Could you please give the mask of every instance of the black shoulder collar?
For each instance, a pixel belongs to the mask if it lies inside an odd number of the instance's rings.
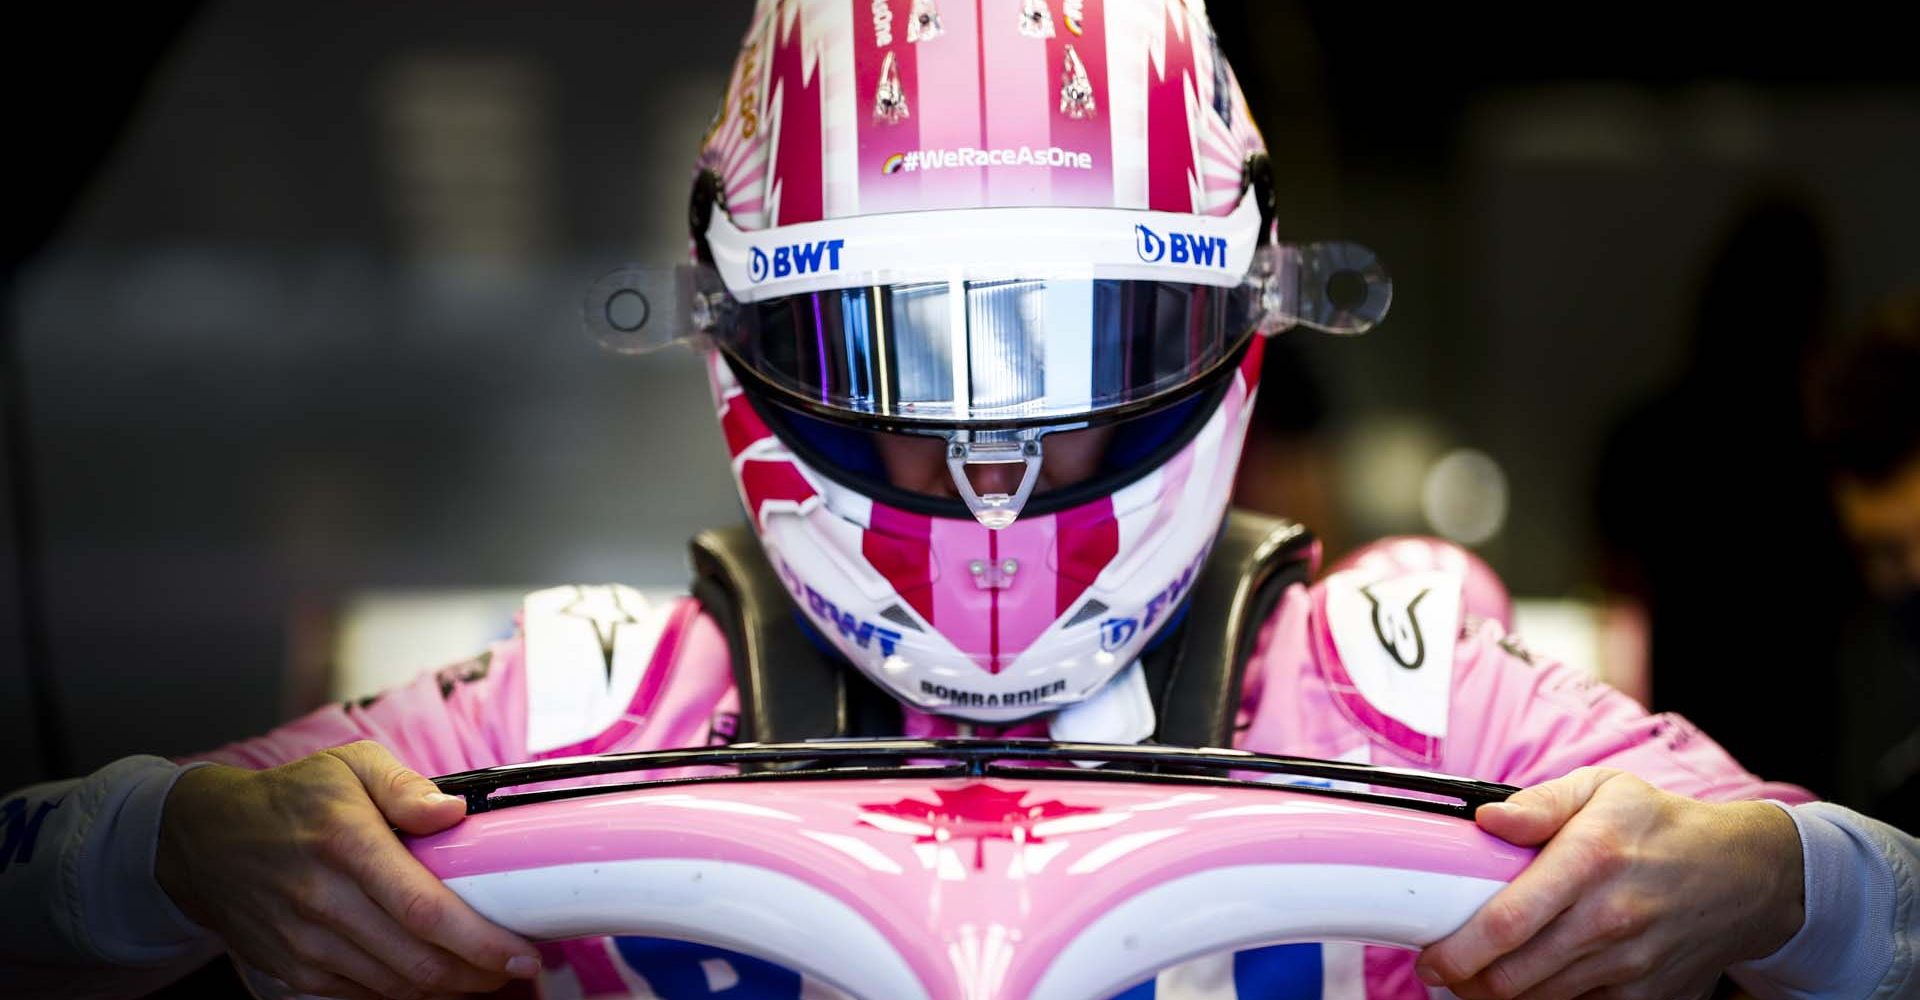
[[[1178,630],[1141,658],[1158,720],[1154,740],[1163,745],[1225,748],[1233,746],[1245,666],[1261,629],[1289,584],[1309,582],[1312,570],[1313,537],[1302,525],[1236,508],[1230,511],[1191,595],[1189,608]]]
[[[858,673],[823,652],[803,627],[794,604],[753,532],[745,524],[702,532],[690,543],[694,575],[692,594],[725,634],[741,708],[737,741],[790,742],[827,736],[897,736],[902,726],[899,704]]]

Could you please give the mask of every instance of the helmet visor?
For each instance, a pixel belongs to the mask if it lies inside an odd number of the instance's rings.
[[[1192,387],[1237,353],[1259,324],[1259,296],[1253,284],[1226,286],[1096,278],[1024,278],[1020,279],[924,282],[806,292],[739,306],[717,338],[737,369],[779,392],[787,401],[819,415],[906,427],[987,429],[1098,420],[1138,411],[1145,403]]]

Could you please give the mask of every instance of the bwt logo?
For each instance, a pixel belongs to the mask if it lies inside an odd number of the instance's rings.
[[[1136,618],[1128,617],[1104,619],[1101,624],[1101,647],[1104,652],[1116,652],[1133,638],[1138,633],[1139,623]]]
[[[853,614],[842,611],[833,603],[810,586],[802,584],[808,607],[816,617],[836,627],[843,636],[851,640],[864,651],[876,639],[882,656],[892,655],[903,634],[896,631],[858,620]]]
[[[1171,231],[1164,238],[1146,225],[1136,225],[1136,251],[1141,260],[1150,263],[1164,262],[1224,268],[1227,264],[1227,242],[1224,237],[1204,236]]]
[[[751,282],[758,283],[770,278],[779,279],[799,275],[836,271],[841,267],[841,251],[846,243],[843,238],[773,247],[771,255],[757,246],[750,249],[749,269]]]
[[[1117,652],[1133,640],[1142,630],[1151,628],[1164,614],[1178,607],[1183,597],[1191,587],[1200,568],[1208,557],[1208,552],[1203,550],[1195,560],[1151,597],[1139,617],[1109,617],[1100,622],[1100,641],[1102,650],[1109,653]]]
[[[1203,550],[1198,557],[1160,591],[1151,598],[1146,606],[1141,628],[1151,627],[1161,614],[1178,606],[1181,599],[1192,583],[1198,570],[1207,558],[1208,550]]]

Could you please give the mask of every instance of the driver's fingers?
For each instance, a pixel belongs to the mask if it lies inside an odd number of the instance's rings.
[[[369,739],[324,751],[347,765],[387,822],[408,833],[419,835],[434,833],[451,826],[464,816],[464,804],[456,797],[442,794],[431,780],[406,767],[381,745]]]
[[[1548,923],[1572,906],[1582,893],[1610,873],[1607,857],[1577,838],[1558,837],[1548,842],[1535,859],[1506,886],[1494,894],[1463,926],[1444,939],[1425,948],[1416,965],[1424,981],[1433,986],[1463,981],[1533,939]]]
[[[399,972],[410,983],[423,990],[462,993],[487,993],[498,989],[509,980],[505,971],[483,969],[433,944],[421,940],[403,927],[356,886],[347,885],[330,907],[334,927],[388,967]]]
[[[1526,994],[1526,1000],[1571,1000],[1588,996],[1596,991],[1606,992],[1608,987],[1619,985],[1627,981],[1620,977],[1616,960],[1609,955],[1601,954],[1584,959],[1559,972],[1535,987]]]
[[[483,918],[423,866],[383,827],[379,836],[369,837],[365,849],[335,860],[348,871],[368,897],[396,921],[409,935],[438,945],[477,969],[530,979],[539,971],[538,953],[530,943]]]
[[[1688,1000],[1702,1000],[1711,993],[1720,980],[1721,970],[1692,968],[1696,958],[1688,952],[1661,948],[1657,943],[1631,938],[1597,951],[1552,976],[1523,995],[1526,1000],[1611,1000],[1623,996],[1652,996]]]
[[[1582,911],[1585,907],[1577,905],[1556,918],[1524,945],[1495,961],[1465,981],[1451,985],[1452,992],[1462,1000],[1489,1000],[1519,996],[1582,959],[1618,940],[1618,936],[1597,926],[1591,915]]]

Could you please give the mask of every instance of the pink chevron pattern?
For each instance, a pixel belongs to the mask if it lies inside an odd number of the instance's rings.
[[[810,45],[799,5],[781,8],[769,65],[769,105],[774,111],[772,133],[774,173],[768,196],[768,223],[773,226],[819,221],[824,215],[823,111],[818,53]]]
[[[1065,2],[1048,6],[1054,29],[1047,38],[1017,31],[1021,0],[974,0],[940,5],[943,30],[935,37],[908,40],[909,0],[761,0],[698,164],[719,174],[732,220],[743,231],[868,214],[969,207],[1076,206],[1226,214],[1238,200],[1246,156],[1265,146],[1247,113],[1236,79],[1220,58],[1202,6],[1189,0],[1080,0],[1070,21]],[[1068,114],[1061,95],[1077,63],[1092,95],[1091,112]],[[877,111],[876,99],[890,72],[898,82],[906,113]]]
[[[1194,209],[1207,215],[1229,214],[1239,200],[1246,159],[1253,152],[1264,148],[1264,143],[1247,110],[1238,83],[1214,43],[1213,36],[1203,17],[1194,17],[1191,26],[1205,34],[1194,44],[1196,89],[1189,107],[1197,151]]]
[[[1192,26],[1171,3],[1164,11],[1162,45],[1149,53],[1161,57],[1149,68],[1148,113],[1148,207],[1155,211],[1190,212],[1195,210],[1194,146],[1191,125],[1195,115],[1193,37]]]
[[[735,224],[750,230],[766,226],[765,204],[770,124],[767,120],[768,103],[765,97],[768,80],[767,65],[770,54],[769,37],[773,11],[763,6],[756,14],[744,41],[720,107],[706,137],[696,169],[712,171],[722,179],[726,206]]]
[[[932,518],[901,511],[876,502],[871,512],[869,529],[862,532],[862,553],[874,570],[883,576],[903,599],[927,621],[934,620],[933,592],[934,566],[931,545]]]
[[[817,502],[819,495],[810,478],[747,401],[721,356],[716,351],[707,356],[710,381],[723,434],[727,442],[743,505],[757,526],[763,526],[771,510],[804,511]]]
[[[1057,577],[1054,610],[1055,615],[1063,615],[1077,603],[1080,597],[1119,552],[1120,533],[1111,498],[1107,497],[1086,505],[1060,512],[1057,518],[1059,524],[1055,555]]]
[[[979,668],[994,675],[1070,609],[1119,553],[1120,531],[1110,497],[1102,497],[1060,513],[1023,519],[1007,529],[992,532],[969,519],[937,519],[872,501],[859,528],[859,555],[907,605],[954,643]],[[809,512],[822,498],[810,475],[749,404],[720,355],[707,359],[719,420],[732,458],[742,503],[763,533],[770,513],[778,511]],[[1000,591],[979,588],[966,568],[973,561],[996,566],[1008,558],[1017,561],[1023,586],[1047,594],[1050,600],[1002,600]]]

